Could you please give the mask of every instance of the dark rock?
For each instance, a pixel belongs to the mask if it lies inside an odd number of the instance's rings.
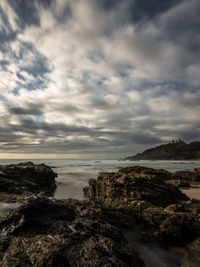
[[[190,183],[186,181],[181,180],[177,180],[176,186],[180,188],[186,187],[184,188],[190,188]]]
[[[21,203],[32,195],[32,193],[28,192],[21,194],[15,194],[11,193],[9,194],[5,192],[0,192],[0,202],[7,203],[13,203],[17,202]]]
[[[196,239],[200,234],[200,202],[192,202],[188,204],[172,204],[165,208],[159,207],[154,206],[147,202],[143,201],[134,201],[131,205],[133,214],[141,220],[136,225],[142,225],[141,222],[145,222],[148,226],[149,225],[153,227],[153,235],[152,239],[156,238],[157,239],[165,243],[176,245],[184,245]]]
[[[23,237],[14,237],[10,245],[5,254],[3,261],[4,266],[70,266],[65,256],[63,256],[66,252],[65,245],[63,239],[58,236],[44,235],[38,235],[37,236],[27,237],[29,236]]]
[[[30,162],[23,163],[12,165],[6,165],[0,166],[0,193],[5,192],[8,194],[20,195],[26,193],[36,193],[43,192],[51,194],[54,190],[56,186],[55,179],[57,175],[53,172],[51,168],[44,164],[34,164]]]
[[[182,187],[186,188],[190,188],[190,182],[187,180],[181,179],[178,179],[174,180],[169,180],[168,182],[173,184],[179,188],[184,188]]]
[[[140,167],[128,168],[124,168],[115,173],[100,173],[97,180],[91,179],[89,182],[89,186],[85,190],[91,199],[98,203],[100,203],[105,207],[112,208],[114,214],[114,209],[118,212],[128,215],[134,219],[132,225],[144,223],[152,227],[153,227],[153,236],[161,242],[178,245],[183,245],[193,241],[200,235],[200,201],[185,201],[189,198],[181,192],[176,186],[165,182],[162,176],[163,171],[156,170]],[[171,175],[167,173],[166,180]],[[123,218],[121,223],[123,225]]]
[[[183,245],[194,240],[200,233],[200,227],[198,219],[189,213],[183,213],[177,212],[168,217],[160,223],[159,228],[155,233],[155,236],[159,239],[165,242],[172,244],[179,245]]]
[[[28,200],[25,204],[0,221],[0,245],[1,259],[3,266],[13,267],[22,266],[53,266],[92,266],[125,266],[141,267],[145,265],[137,253],[128,244],[122,235],[119,229],[106,222],[105,220],[99,218],[99,208],[87,201],[70,200],[57,200],[44,197],[36,197]]]
[[[151,207],[142,211],[142,213],[140,215],[141,218],[145,221],[152,225],[156,228],[158,228],[162,222],[163,221],[167,218],[169,217],[169,215],[163,208],[159,207]]]
[[[135,200],[144,200],[153,204],[157,206],[166,206],[173,203],[177,203],[179,201],[188,200],[188,197],[184,194],[175,186],[164,181],[165,179],[169,178],[170,174],[169,172],[162,170],[156,170],[149,168],[137,166],[135,167],[122,168],[118,172],[114,173],[100,173],[97,179],[90,179],[89,183],[89,187],[85,188],[84,191],[89,197],[91,199],[99,202],[106,206],[122,208],[128,208],[131,202]]]
[[[195,168],[197,169],[195,169],[192,171],[176,171],[173,175],[174,179],[179,179],[183,181],[183,180],[190,181],[200,181],[200,173],[199,169]]]
[[[200,237],[198,237],[195,241],[191,243],[188,247],[193,257],[196,257],[200,262]]]
[[[175,171],[173,175],[174,179],[175,179],[189,180],[187,181],[192,180],[192,176],[194,175],[194,172],[190,171]]]
[[[154,214],[154,209],[151,210],[152,218],[150,221],[149,217],[145,217],[145,211],[142,215],[144,220],[154,226],[155,231],[154,232],[154,236],[161,241],[165,243],[176,245],[184,245],[195,240],[200,234],[200,202],[192,203],[185,204],[176,204],[170,205],[156,214]]]
[[[119,169],[119,173],[122,173],[137,174],[141,177],[157,178],[168,179],[172,178],[172,173],[163,169],[157,169],[141,166],[133,166],[135,167],[131,167],[121,168]]]

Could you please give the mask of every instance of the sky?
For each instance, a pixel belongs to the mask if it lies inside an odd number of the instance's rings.
[[[200,15],[200,0],[194,0],[82,0],[0,0],[0,158],[99,158],[114,159],[132,155],[145,149],[180,138],[187,142],[200,139]]]

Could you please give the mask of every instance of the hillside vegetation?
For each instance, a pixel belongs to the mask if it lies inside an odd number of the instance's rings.
[[[132,160],[185,160],[196,159],[200,159],[200,141],[196,141],[188,144],[181,140],[176,140],[175,142],[174,139],[171,143],[159,145],[159,146],[149,149],[148,149],[143,152],[127,158],[125,159]]]

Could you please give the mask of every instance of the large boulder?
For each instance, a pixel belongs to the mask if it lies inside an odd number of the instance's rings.
[[[141,267],[145,265],[135,250],[131,248],[122,235],[119,229],[115,227],[103,220],[97,215],[99,208],[97,208],[91,203],[87,201],[70,200],[57,200],[38,196],[28,200],[22,206],[0,221],[0,255],[2,266],[14,267],[21,266],[35,266],[40,267],[47,266],[51,267],[70,266],[89,266],[87,267],[104,266]]]
[[[84,188],[84,192],[88,195],[90,199],[100,202],[106,206],[126,208],[127,209],[132,201],[137,200],[143,200],[148,202],[154,205],[164,207],[170,204],[176,203],[180,201],[188,200],[188,197],[179,190],[175,185],[164,182],[168,179],[173,175],[168,172],[163,170],[159,170],[143,167],[137,166],[135,167],[121,168],[118,172],[106,173],[100,173],[97,179],[90,179],[89,183],[89,187]]]
[[[49,194],[53,192],[56,187],[55,178],[58,174],[54,173],[50,167],[44,164],[34,164],[30,162],[25,162],[27,163],[23,163],[11,165],[0,165],[0,193],[4,192],[8,194],[15,194],[19,195],[27,192],[34,193],[44,192]]]

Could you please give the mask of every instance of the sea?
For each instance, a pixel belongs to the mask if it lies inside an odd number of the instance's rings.
[[[200,161],[163,161],[157,160],[153,161],[147,160],[134,161],[114,160],[87,160],[49,159],[15,160],[0,160],[0,165],[9,164],[13,164],[30,161],[36,164],[42,163],[46,164],[52,168],[54,172],[58,175],[56,179],[57,183],[57,187],[54,193],[54,197],[57,199],[62,199],[73,198],[81,200],[85,199],[83,192],[83,188],[88,185],[89,179],[94,178],[93,179],[97,178],[99,172],[108,172],[117,171],[120,167],[137,166],[144,166],[159,169],[164,169],[173,172],[179,170],[192,170],[195,168],[200,168]],[[200,266],[200,262],[193,261],[193,259],[189,258],[186,248],[175,247],[163,248],[158,244],[155,243],[145,244],[141,241],[137,231],[124,232],[124,235],[127,240],[139,253],[144,260],[147,267],[178,267],[183,266],[198,267]],[[200,199],[200,184],[196,183],[193,188],[181,190],[191,198]],[[19,203],[6,204],[8,203],[0,203],[0,216],[5,216],[10,211],[18,207]]]
[[[167,161],[153,160],[155,161],[147,160],[132,161],[124,160],[85,160],[53,159],[29,159],[31,160],[20,159],[14,160],[16,159],[9,160],[0,160],[0,165],[17,164],[17,163],[30,161],[36,164],[44,163],[51,167],[56,174],[58,175],[56,180],[57,184],[57,187],[54,193],[54,198],[61,199],[74,198],[82,201],[85,197],[83,193],[83,188],[88,185],[89,179],[93,178],[93,179],[97,178],[99,172],[108,172],[117,171],[120,167],[137,166],[143,166],[150,167],[158,169],[164,169],[173,172],[179,170],[192,170],[195,168],[200,168],[200,161]],[[196,183],[195,186],[191,188],[183,191],[190,197],[193,198],[200,199],[200,189]]]

